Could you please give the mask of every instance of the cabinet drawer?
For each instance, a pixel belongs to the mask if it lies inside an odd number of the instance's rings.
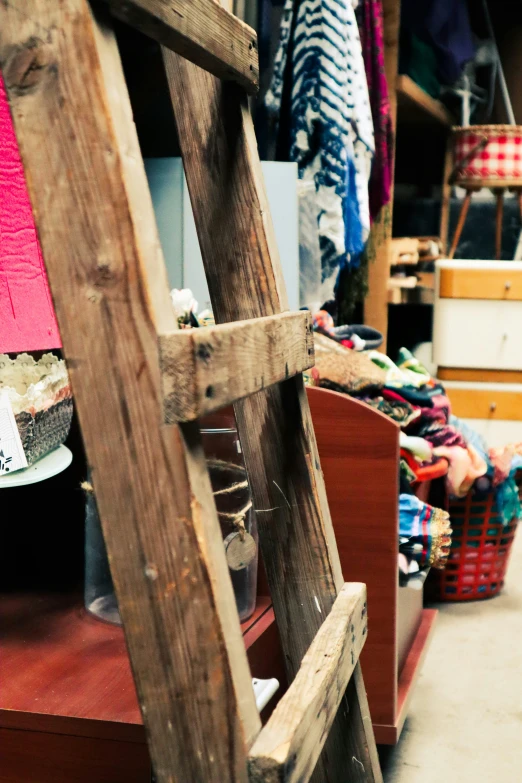
[[[433,336],[434,360],[437,366],[448,367],[507,370],[522,370],[522,302],[510,301],[459,299],[439,299],[435,303]]]
[[[451,402],[452,413],[460,418],[500,421],[507,421],[518,422],[522,421],[522,386],[517,390],[500,390],[493,388],[487,388],[483,389],[464,387],[460,385],[456,387],[446,383],[446,392]]]
[[[439,297],[444,298],[515,301],[522,301],[522,269],[486,269],[460,268],[440,268]]]

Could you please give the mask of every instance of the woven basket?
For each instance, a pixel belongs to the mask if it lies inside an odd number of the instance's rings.
[[[73,405],[71,389],[64,361],[51,354],[44,354],[38,362],[33,357],[25,353],[13,359],[4,354],[0,354],[0,389],[5,389],[8,393],[28,465],[32,464],[65,441],[70,429],[73,412]]]
[[[500,125],[476,125],[478,126],[453,127],[453,140],[455,168],[451,179],[453,183],[467,187],[522,187],[522,126]]]
[[[502,590],[517,526],[517,519],[512,520],[508,525],[504,525],[496,507],[494,493],[490,492],[484,500],[478,500],[470,493],[461,500],[452,500],[449,508],[451,524],[453,530],[451,550],[445,571],[431,571],[427,587],[427,598],[436,601],[457,601],[478,600],[493,597]]]

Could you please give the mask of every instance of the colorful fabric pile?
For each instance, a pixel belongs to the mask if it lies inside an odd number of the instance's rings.
[[[433,379],[423,365],[406,349],[400,350],[397,364],[377,350],[358,352],[342,344],[326,319],[320,317],[315,321],[316,329],[316,363],[310,375],[312,384],[348,394],[379,410],[400,425],[400,491],[399,506],[401,529],[399,544],[401,581],[420,587],[430,566],[443,568],[448,554],[451,534],[447,513],[422,503],[415,496],[413,486],[431,471],[442,476],[446,467],[445,482],[449,497],[462,498],[472,491],[477,496],[495,490],[497,505],[505,524],[522,515],[515,477],[516,470],[522,468],[522,444],[512,444],[502,449],[489,449],[483,439],[464,422],[451,415],[450,402],[442,385]],[[422,528],[422,541],[415,539]]]
[[[421,588],[430,567],[441,569],[445,568],[451,545],[451,531],[449,515],[446,511],[431,506],[421,501],[414,495],[402,493],[399,497],[399,575],[401,583]]]

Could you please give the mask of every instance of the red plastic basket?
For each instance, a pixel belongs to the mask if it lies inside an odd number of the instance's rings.
[[[451,526],[453,530],[451,550],[446,568],[442,571],[431,570],[428,591],[429,599],[437,601],[455,601],[478,600],[492,597],[498,594],[503,586],[517,524],[517,519],[504,526],[495,504],[495,497],[492,491],[482,500],[478,500],[470,494],[461,500],[452,500],[449,507]]]

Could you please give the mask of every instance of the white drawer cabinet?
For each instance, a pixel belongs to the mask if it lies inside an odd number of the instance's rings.
[[[437,266],[433,337],[434,361],[439,368],[451,368],[522,371],[522,262],[468,261],[439,261]]]
[[[522,440],[522,263],[489,261],[443,261],[437,262],[433,338],[433,359],[451,402],[454,414],[465,420],[484,437],[491,447]]]
[[[510,370],[522,370],[522,302],[489,300],[457,299],[439,299],[435,311],[433,340],[434,344],[434,360],[437,366],[446,367]]]

